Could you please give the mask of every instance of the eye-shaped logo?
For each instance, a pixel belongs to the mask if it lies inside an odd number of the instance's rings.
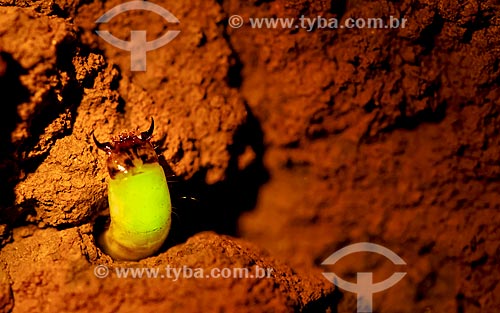
[[[357,282],[353,283],[343,280],[333,273],[323,273],[324,276],[331,282],[340,288],[357,294],[357,312],[372,312],[373,302],[373,294],[379,292],[383,291],[391,287],[400,281],[406,274],[406,272],[395,272],[387,279],[381,282],[373,283],[373,273],[369,272],[357,272]],[[361,242],[344,247],[331,255],[321,263],[324,265],[332,265],[347,255],[358,252],[372,252],[380,254],[384,256],[396,265],[406,265],[405,261],[402,259],[392,251],[380,245],[366,242]]]
[[[146,71],[146,52],[157,49],[165,45],[174,39],[180,32],[179,30],[172,30],[168,31],[162,36],[150,42],[146,41],[146,31],[142,30],[130,30],[130,41],[124,41],[112,35],[109,31],[103,30],[97,30],[96,33],[103,39],[110,44],[120,49],[132,52],[131,53],[131,71]],[[178,19],[170,12],[162,7],[153,3],[145,1],[131,1],[116,6],[104,14],[96,20],[96,23],[107,23],[114,17],[124,12],[132,10],[144,10],[154,12],[163,17],[168,23],[180,23]]]

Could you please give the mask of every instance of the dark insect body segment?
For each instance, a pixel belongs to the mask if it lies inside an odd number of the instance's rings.
[[[136,132],[125,132],[112,139],[111,142],[100,143],[94,136],[94,140],[97,147],[108,154],[107,166],[110,177],[114,179],[118,173],[127,173],[131,172],[145,164],[158,163],[158,156],[151,142],[150,142],[154,128],[154,121],[152,117],[150,128],[146,131],[139,134]]]

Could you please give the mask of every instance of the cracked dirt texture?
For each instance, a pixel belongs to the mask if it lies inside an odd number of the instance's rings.
[[[16,297],[14,311],[27,312],[89,312],[99,308],[99,312],[114,312],[118,311],[135,312],[179,311],[192,312],[210,311],[215,312],[234,312],[249,309],[249,303],[254,307],[249,311],[270,311],[283,312],[302,309],[306,303],[310,303],[325,296],[329,286],[321,281],[311,285],[300,285],[296,281],[307,280],[308,274],[297,274],[285,265],[271,258],[264,252],[251,245],[240,240],[207,232],[198,234],[183,244],[172,248],[159,256],[133,263],[114,262],[107,256],[92,248],[92,226],[87,224],[82,226],[59,231],[50,228],[41,230],[30,227],[17,228],[14,233],[14,243],[5,247],[0,260],[8,264],[6,269],[13,278],[11,288]],[[106,278],[97,278],[92,271],[96,264],[108,266],[110,271],[119,266],[128,266],[137,268],[156,267],[167,264],[172,268],[181,268],[185,266],[195,269],[203,269],[205,275],[213,268],[238,267],[254,270],[258,267],[272,269],[270,279],[244,279],[235,284],[236,280],[194,279],[182,278],[178,280],[162,278],[137,280],[132,278],[117,279],[113,271]],[[44,240],[43,248],[39,248],[39,240]],[[198,295],[203,289],[203,297]],[[30,268],[29,272],[25,271],[26,266]]]
[[[499,312],[500,206],[500,112],[500,24],[499,5],[494,1],[303,1],[305,0],[159,2],[182,22],[178,25],[168,25],[152,12],[125,13],[98,29],[108,29],[116,36],[127,40],[130,29],[147,29],[150,41],[172,28],[181,30],[181,35],[163,48],[147,53],[147,73],[130,73],[130,54],[105,44],[94,32],[96,19],[121,1],[0,1],[0,11],[0,127],[0,248],[0,310],[8,312],[100,311],[257,312],[354,312],[356,304],[355,294],[336,290],[320,273],[328,269],[353,282],[357,271],[373,271],[375,281],[382,281],[398,269],[384,258],[367,254],[351,256],[332,267],[320,266],[326,257],[348,244],[368,241],[384,245],[405,259],[407,276],[395,287],[374,295],[374,312]],[[179,206],[179,221],[191,213],[200,215],[194,225],[172,224],[175,229],[191,227],[182,240],[171,239],[159,254],[136,263],[115,263],[95,246],[92,223],[107,210],[104,159],[89,139],[92,132],[102,141],[123,129],[147,128],[149,116],[154,116],[158,128],[155,132],[162,156],[175,175],[196,185],[199,210]],[[92,272],[95,265],[120,266],[239,267],[270,266],[277,270],[271,280],[185,280],[178,282],[161,280],[97,279]],[[408,19],[406,28],[386,30],[354,29],[316,30],[229,28],[226,19],[233,14],[249,17],[401,17]],[[203,230],[215,230],[232,236],[217,235]]]

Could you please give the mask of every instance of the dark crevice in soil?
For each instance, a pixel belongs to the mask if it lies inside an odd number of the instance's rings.
[[[242,213],[253,209],[256,203],[258,192],[261,185],[268,180],[268,174],[263,165],[262,158],[264,153],[263,134],[259,123],[249,110],[247,122],[237,133],[234,140],[235,144],[230,149],[232,157],[227,173],[227,178],[223,181],[209,186],[204,181],[205,173],[200,173],[188,181],[171,182],[169,186],[172,199],[173,210],[172,217],[172,227],[166,243],[166,248],[185,241],[193,235],[202,231],[210,230],[222,234],[238,236],[238,223],[239,217]],[[239,170],[237,164],[237,157],[242,154],[247,146],[251,146],[256,155],[255,161],[243,170]]]
[[[235,88],[239,88],[241,86],[242,82],[241,72],[243,67],[243,65],[240,60],[238,56],[231,47],[233,51],[233,52],[231,56],[231,62],[230,66],[228,70],[227,79],[227,84],[231,87]],[[230,45],[230,43],[228,40],[228,44]]]
[[[239,88],[242,83],[242,78],[241,73],[243,68],[243,64],[241,61],[239,56],[236,51],[232,45],[230,37],[227,31],[228,26],[227,19],[224,23],[224,29],[222,34],[228,46],[231,51],[230,60],[230,64],[226,78],[227,85],[233,88]]]
[[[360,144],[365,143],[369,144],[377,140],[385,134],[388,134],[399,129],[413,130],[422,124],[429,123],[436,124],[442,121],[446,117],[447,103],[443,102],[438,104],[435,109],[429,107],[413,114],[408,116],[406,112],[406,104],[402,103],[400,106],[400,116],[396,117],[394,122],[388,126],[382,129],[375,134],[370,134],[372,130],[373,124],[385,117],[378,117],[378,116],[384,114],[381,112],[377,112],[377,116],[369,126],[360,140]]]
[[[436,109],[428,108],[422,110],[411,116],[407,116],[405,103],[401,109],[401,116],[399,116],[394,124],[385,130],[389,132],[395,129],[401,128],[402,129],[414,129],[421,124],[426,123],[438,123],[444,119],[446,115],[446,103],[442,103],[437,105]]]
[[[336,0],[332,0],[330,5],[330,9],[331,13],[335,14],[337,19],[341,19],[345,13],[347,9],[347,0],[339,0],[341,1]]]
[[[436,44],[435,40],[439,35],[444,25],[444,19],[436,13],[434,17],[433,22],[422,31],[416,43],[420,45],[424,48],[422,55],[427,55],[432,51]]]
[[[478,16],[477,20],[473,23],[468,23],[470,24],[466,25],[465,24],[466,30],[462,38],[462,42],[465,43],[470,43],[472,39],[474,33],[482,29],[484,29],[490,27],[490,23],[489,19],[482,16]]]
[[[14,130],[19,119],[17,112],[18,105],[29,100],[29,90],[23,86],[18,77],[26,73],[24,70],[8,53],[0,52],[0,93],[2,97],[0,108],[0,144],[1,148],[0,153],[0,208],[4,208],[13,206],[15,197],[13,189],[19,178],[20,172],[15,152],[16,148],[11,141],[11,135]],[[8,216],[8,212],[0,212],[0,224],[5,216]]]

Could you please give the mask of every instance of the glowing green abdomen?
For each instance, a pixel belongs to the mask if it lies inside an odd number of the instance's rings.
[[[171,220],[171,205],[170,196],[164,172],[161,166],[157,163],[153,163],[134,168],[133,172],[119,174],[109,181],[108,196],[111,220],[110,228],[104,235],[104,245],[108,253],[115,259],[137,260],[148,256],[154,253],[160,248],[169,232]]]

